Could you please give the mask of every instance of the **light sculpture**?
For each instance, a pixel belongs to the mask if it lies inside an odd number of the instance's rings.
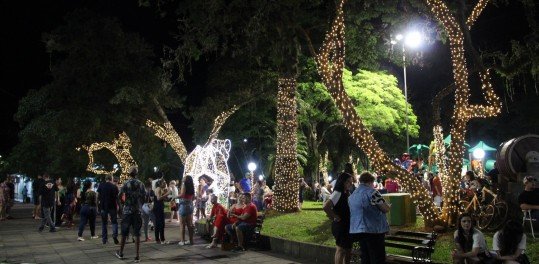
[[[133,166],[137,166],[136,162],[132,157],[130,153],[131,144],[130,140],[128,136],[125,132],[121,132],[116,140],[115,138],[112,143],[107,142],[93,143],[89,146],[84,145],[76,149],[80,151],[82,149],[86,150],[89,158],[89,162],[86,170],[96,174],[110,174],[114,173],[119,169],[121,169],[120,183],[122,183],[127,179],[128,175],[128,169]],[[106,149],[110,150],[117,159],[119,163],[119,166],[116,166],[110,171],[94,168],[95,161],[94,160],[93,152],[102,149]]]

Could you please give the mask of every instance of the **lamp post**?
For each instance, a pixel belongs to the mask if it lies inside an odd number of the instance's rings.
[[[405,112],[406,134],[406,148],[405,152],[409,151],[410,144],[409,139],[409,126],[408,105],[407,82],[406,59],[406,51],[405,47],[406,45],[412,48],[418,47],[421,44],[423,36],[417,31],[413,31],[404,36],[401,34],[396,34],[395,40],[391,40],[391,44],[394,45],[400,42],[402,43],[402,57],[403,65],[404,83],[405,105]]]

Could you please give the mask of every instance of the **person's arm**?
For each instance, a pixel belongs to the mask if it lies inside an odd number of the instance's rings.
[[[341,193],[339,192],[334,192],[324,204],[323,209],[326,214],[330,220],[337,222],[338,222],[342,221],[339,215],[335,214],[334,210],[333,210],[335,205],[336,205],[340,198]]]
[[[180,195],[178,196],[184,196],[186,191],[185,188],[185,183],[182,181],[180,192]]]
[[[378,209],[384,213],[386,213],[390,211],[390,204],[386,203],[381,194],[376,190],[372,193],[371,198],[371,205],[376,205]]]
[[[521,211],[522,210],[539,210],[539,205],[533,205],[525,203],[524,203],[520,204]]]

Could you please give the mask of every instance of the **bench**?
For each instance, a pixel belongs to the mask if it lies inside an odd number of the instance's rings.
[[[263,223],[265,217],[264,213],[258,212],[256,225],[251,234],[245,234],[245,242],[247,247],[254,247],[260,249],[264,249],[269,248],[269,240],[261,235],[261,231]],[[230,238],[226,232],[225,232],[223,236],[222,247],[223,250],[228,250],[236,246],[230,244]]]
[[[437,236],[435,232],[430,233],[422,232],[402,231],[398,231],[393,234],[385,236],[385,244],[386,248],[396,248],[411,252],[409,255],[387,254],[387,263],[432,263],[431,255],[434,251],[434,247]]]

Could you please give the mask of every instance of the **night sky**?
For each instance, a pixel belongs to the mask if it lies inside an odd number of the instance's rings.
[[[99,12],[104,15],[117,17],[122,23],[126,31],[137,32],[149,43],[153,46],[157,57],[161,56],[163,45],[174,46],[174,40],[169,33],[175,32],[175,21],[162,20],[152,9],[139,7],[137,1],[110,1],[49,0],[45,1],[2,1],[0,8],[2,45],[0,103],[2,109],[0,117],[1,129],[0,155],[7,155],[12,147],[16,145],[19,128],[13,117],[17,110],[18,102],[30,89],[37,89],[51,81],[49,70],[49,57],[41,40],[42,33],[49,32],[61,24],[66,13],[82,6]],[[437,91],[451,83],[452,79],[448,45],[438,42],[423,49],[424,64],[408,67],[408,77],[409,97],[414,109],[419,116],[422,134],[430,134],[432,109],[429,103]],[[513,3],[509,8],[498,8],[490,4],[472,29],[474,43],[482,47],[496,47],[504,51],[509,50],[509,39],[521,39],[529,30],[520,6]],[[188,84],[179,88],[192,104],[200,103],[205,75],[205,65],[195,65],[193,73],[188,79]],[[182,136],[189,133],[187,120],[180,113],[169,116]],[[396,75],[402,85],[402,68],[394,66],[387,66],[386,70]],[[467,139],[474,141],[478,135],[474,134],[478,127],[485,123],[473,123]],[[503,83],[498,83],[497,87],[498,95],[504,100],[504,92]],[[491,145],[496,145],[507,139],[489,139]],[[530,91],[531,96],[539,103],[539,97]],[[517,133],[532,133],[538,131],[518,131]],[[517,101],[521,92],[517,88]],[[471,89],[480,90],[477,85]],[[445,109],[449,116],[451,109]],[[508,104],[517,104],[519,101]],[[504,115],[508,109],[504,109]]]

